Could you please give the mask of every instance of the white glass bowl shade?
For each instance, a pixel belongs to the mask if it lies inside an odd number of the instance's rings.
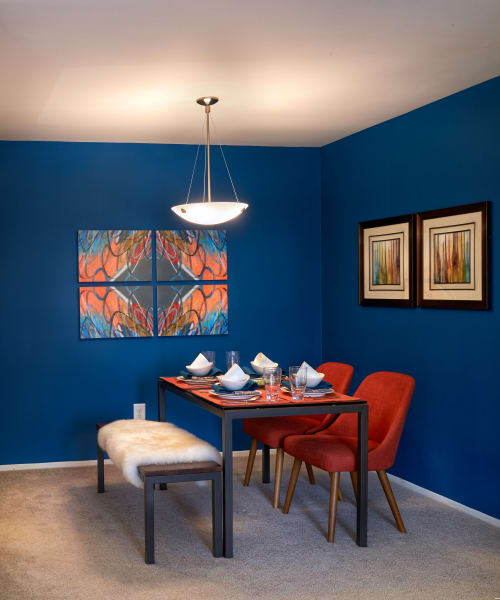
[[[185,220],[189,222],[201,225],[215,225],[227,222],[238,216],[248,208],[248,204],[240,202],[223,202],[216,201],[212,202],[187,203],[172,207],[173,212]]]

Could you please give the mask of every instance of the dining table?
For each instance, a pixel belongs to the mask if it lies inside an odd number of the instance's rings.
[[[165,421],[167,416],[167,392],[175,395],[221,418],[223,482],[223,554],[227,559],[233,556],[233,421],[239,419],[308,415],[337,415],[345,413],[357,413],[357,469],[358,475],[357,498],[356,543],[362,547],[367,546],[368,448],[368,403],[362,399],[334,392],[321,397],[305,397],[299,402],[293,401],[290,394],[281,390],[277,401],[267,401],[265,391],[254,401],[242,401],[222,399],[213,393],[209,386],[203,387],[196,387],[177,377],[158,377],[158,421]],[[264,444],[262,452],[262,483],[270,483],[270,448]]]

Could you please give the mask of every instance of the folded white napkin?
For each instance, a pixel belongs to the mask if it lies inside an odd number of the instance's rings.
[[[304,361],[300,366],[299,370],[300,372],[303,368],[307,373],[315,374],[318,373],[315,369],[306,362]]]
[[[195,359],[190,366],[190,367],[199,368],[208,366],[210,363],[203,354],[200,353]]]
[[[238,364],[234,363],[231,367],[225,374],[222,379],[226,381],[240,381],[248,379],[248,375],[242,370]]]
[[[263,353],[259,352],[256,356],[253,361],[253,363],[260,367],[272,367],[278,364],[268,358]]]

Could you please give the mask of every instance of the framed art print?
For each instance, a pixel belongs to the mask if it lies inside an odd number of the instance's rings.
[[[419,213],[417,217],[418,299],[418,305],[422,307],[472,309],[488,309],[488,201],[473,204]]]
[[[414,215],[401,216],[359,223],[358,237],[359,243],[359,301],[361,305],[395,306],[410,307],[414,305],[413,241]]]

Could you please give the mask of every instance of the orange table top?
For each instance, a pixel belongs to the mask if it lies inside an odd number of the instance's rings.
[[[256,406],[262,407],[291,406],[302,406],[324,404],[337,404],[353,402],[360,403],[364,400],[338,393],[328,394],[322,397],[310,398],[305,398],[300,402],[293,401],[291,395],[280,390],[278,401],[273,402],[267,401],[264,389],[259,390],[262,397],[251,402],[239,401],[232,401],[220,398],[210,393],[211,389],[198,389],[177,379],[177,377],[161,377],[161,379],[181,389],[186,390],[215,405],[226,408],[230,407],[241,408],[252,408]]]

